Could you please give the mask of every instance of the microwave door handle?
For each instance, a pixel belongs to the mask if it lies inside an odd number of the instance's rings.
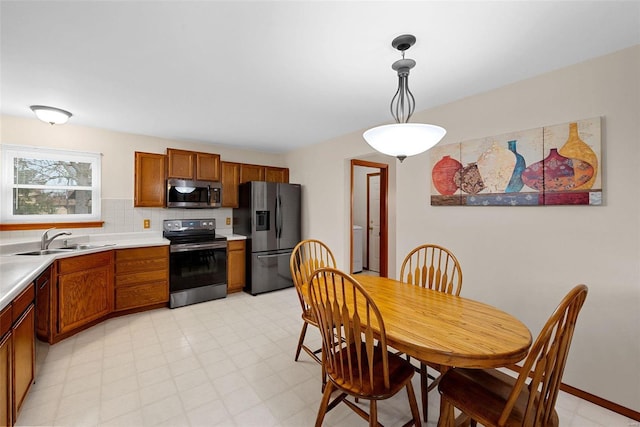
[[[207,205],[210,206],[211,204],[211,186],[209,185],[207,185]]]

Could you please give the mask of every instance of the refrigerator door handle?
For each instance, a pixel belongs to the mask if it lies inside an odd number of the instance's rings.
[[[282,202],[281,197],[282,196],[278,195],[277,200],[277,204],[278,208],[277,213],[278,211],[277,217],[278,225],[277,230],[278,228],[277,235],[278,239],[280,239],[282,235],[283,222],[282,213]]]

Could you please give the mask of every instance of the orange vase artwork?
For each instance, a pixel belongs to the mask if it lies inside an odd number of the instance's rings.
[[[590,165],[592,169],[588,171],[592,174],[589,178],[585,180],[586,176],[578,169],[574,167],[574,177],[576,185],[572,190],[587,190],[592,188],[598,171],[598,160],[596,155],[589,145],[584,142],[579,136],[577,123],[574,122],[569,124],[569,136],[566,142],[558,151],[562,156],[573,159],[579,160]]]

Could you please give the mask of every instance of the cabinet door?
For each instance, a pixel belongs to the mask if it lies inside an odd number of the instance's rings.
[[[241,164],[240,175],[240,183],[243,183],[253,181],[265,181],[265,166],[246,164]]]
[[[231,293],[240,291],[244,288],[245,282],[245,264],[246,260],[245,255],[245,240],[233,240],[228,242],[228,264],[227,276],[228,293]]]
[[[166,156],[159,154],[135,152],[135,167],[134,206],[139,207],[164,207],[166,194],[165,177],[165,161]]]
[[[36,336],[40,339],[48,342],[50,338],[50,298],[51,266],[41,273],[35,281],[36,301]]]
[[[220,181],[220,155],[207,153],[196,153],[196,180],[207,181]]]
[[[28,308],[14,325],[12,332],[13,340],[13,358],[12,358],[14,377],[13,378],[14,400],[14,408],[13,415],[15,419],[20,408],[34,379],[35,355],[35,337],[34,333],[35,321],[35,313],[34,306],[32,303]]]
[[[270,167],[266,167],[266,171],[265,176],[267,182],[288,183],[289,181],[289,168]]]
[[[112,265],[86,270],[58,276],[58,332],[63,333],[71,331],[108,314],[112,311],[114,295]]]
[[[196,163],[195,158],[195,152],[183,150],[172,149],[168,148],[167,150],[168,160],[168,178],[174,178],[190,180],[194,179],[195,175],[195,167]]]
[[[222,171],[221,175],[222,191],[222,207],[226,207],[237,208],[239,205],[239,198],[238,189],[240,181],[240,163],[222,162],[221,167]]]
[[[11,333],[7,333],[3,338],[0,334],[0,426],[12,426],[12,412],[13,414],[12,389],[12,337]]]

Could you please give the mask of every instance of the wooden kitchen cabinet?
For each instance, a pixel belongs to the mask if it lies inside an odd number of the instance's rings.
[[[169,299],[169,246],[158,246],[156,247],[146,247],[131,249],[121,249],[115,251],[115,311],[120,311],[134,309],[142,309],[146,307],[154,307],[159,304],[166,304]]]
[[[114,303],[113,268],[113,250],[97,253],[77,256],[70,258],[64,258],[57,261],[57,334],[65,334],[86,326],[99,319],[108,315],[112,312]]]
[[[165,173],[166,165],[166,155],[140,152],[135,152],[134,200],[134,207],[165,207],[166,194]]]
[[[37,338],[43,341],[49,342],[51,335],[51,308],[50,304],[51,296],[52,267],[50,266],[36,278],[35,283],[36,302],[35,305],[35,320],[36,324],[35,329]]]
[[[265,180],[268,182],[289,183],[289,168],[271,167],[265,167]]]
[[[216,154],[191,151],[167,148],[168,166],[168,170],[167,174],[168,178],[172,178],[188,180],[209,181],[220,181],[220,155]]]
[[[240,183],[243,183],[253,181],[265,181],[265,166],[248,164],[241,164],[240,173]]]
[[[35,290],[33,282],[15,298],[8,307],[4,309],[0,315],[0,368],[3,374],[0,379],[0,425],[12,426],[34,380],[35,368],[35,312],[34,308]]]
[[[14,396],[13,413],[13,419],[16,420],[19,411],[35,378],[35,337],[34,333],[35,319],[35,313],[33,300],[26,310],[13,326],[12,334],[13,344],[13,389]]]
[[[229,240],[227,246],[227,293],[232,293],[242,291],[245,285],[246,278],[245,275],[245,264],[246,260],[245,255],[245,240]]]
[[[12,354],[12,336],[11,332],[12,320],[11,304],[0,312],[0,426],[13,426],[13,413]]]
[[[222,161],[221,166],[222,201],[221,206],[235,208],[239,207],[239,196],[238,192],[240,181],[240,171],[241,165],[240,163],[226,162]]]

